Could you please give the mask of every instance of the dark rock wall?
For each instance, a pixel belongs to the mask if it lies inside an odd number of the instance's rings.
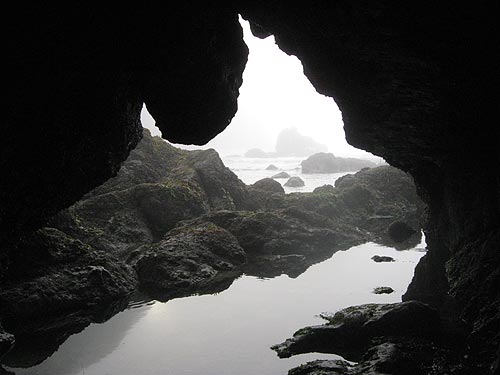
[[[2,44],[8,65],[3,71],[4,90],[7,94],[2,129],[2,144],[0,162],[0,224],[2,228],[1,243],[23,231],[38,227],[47,218],[69,205],[116,173],[130,151],[141,138],[140,112],[144,101],[155,118],[165,138],[178,142],[202,144],[224,129],[237,110],[237,98],[248,53],[236,13],[232,8],[185,5],[176,4],[164,10],[143,6],[132,9],[107,6],[66,6],[35,5],[11,10],[2,21],[4,39]]]
[[[5,13],[3,51],[8,65],[3,71],[6,96],[0,156],[0,218],[2,246],[43,222],[47,218],[117,172],[120,164],[140,138],[139,114],[143,101],[156,119],[164,137],[176,142],[203,143],[225,128],[236,111],[236,101],[247,54],[237,17],[237,11],[250,20],[255,34],[262,37],[274,34],[280,48],[301,58],[305,73],[319,93],[334,97],[342,111],[348,142],[383,157],[390,163],[412,174],[429,209],[427,236],[430,251],[420,266],[405,298],[418,298],[442,307],[457,304],[462,317],[471,325],[473,342],[489,364],[498,347],[499,299],[498,291],[500,198],[498,126],[488,118],[492,108],[493,64],[490,55],[497,49],[494,16],[486,1],[463,3],[442,3],[346,0],[293,3],[269,0],[212,5],[170,5],[168,9],[91,7],[31,6]],[[8,264],[4,249],[0,254],[0,270]]]
[[[487,119],[489,59],[488,51],[495,45],[492,30],[494,24],[485,3],[451,6],[445,3],[430,7],[420,2],[398,4],[388,1],[327,1],[291,6],[285,2],[273,1],[245,6],[242,14],[251,21],[256,36],[274,34],[279,47],[286,52],[297,56],[302,61],[305,73],[319,93],[334,97],[342,112],[348,141],[354,145],[384,157],[388,162],[412,174],[423,198],[429,206],[429,220],[426,232],[429,251],[417,268],[415,277],[405,298],[422,300],[441,307],[445,312],[458,306],[459,314],[471,325],[473,341],[484,350],[487,358],[479,359],[490,363],[499,341],[499,292],[495,285],[499,285],[500,246],[499,237],[500,208],[498,171],[500,167],[498,151],[499,129]]]

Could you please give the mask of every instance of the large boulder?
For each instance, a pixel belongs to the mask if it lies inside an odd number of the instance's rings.
[[[354,174],[345,175],[336,180],[335,187],[328,186],[317,188],[312,193],[288,194],[284,196],[283,206],[288,207],[292,206],[327,217],[338,225],[345,224],[365,230],[371,233],[371,239],[387,242],[394,243],[388,236],[387,231],[390,222],[398,220],[409,223],[416,228],[420,228],[424,216],[425,206],[417,195],[413,179],[407,174],[395,168],[388,166],[383,166],[375,168],[364,169]]]
[[[296,332],[293,337],[280,344],[272,347],[277,353],[280,358],[286,358],[293,355],[311,352],[331,353],[338,354],[351,361],[359,361],[365,352],[380,336],[384,336],[386,340],[394,339],[409,338],[415,341],[419,339],[432,339],[441,337],[443,333],[438,312],[425,304],[415,301],[402,302],[404,303],[386,304],[370,304],[351,307],[346,308],[333,314],[322,314],[321,316],[329,322],[325,325],[306,327]]]
[[[126,259],[135,249],[161,239],[165,233],[174,227],[178,221],[196,217],[203,214],[209,210],[209,206],[199,185],[177,180],[164,180],[163,182],[142,184],[135,185],[124,190],[113,191],[89,197],[77,203],[54,218],[51,224],[68,234],[98,248],[104,249],[108,252],[116,255],[122,259]]]
[[[284,189],[280,183],[271,178],[265,178],[256,182],[252,185],[250,187],[254,189],[271,193],[285,193]]]
[[[225,166],[216,151],[212,149],[192,151],[182,150],[169,144],[159,137],[152,137],[148,129],[143,129],[143,138],[131,153],[129,158],[124,162],[117,175],[87,194],[84,198],[127,189],[144,183],[159,184],[172,181],[191,184],[200,190],[203,197],[212,209],[243,209],[246,198],[246,185],[230,170]]]
[[[218,291],[217,287],[222,282],[227,287],[225,280],[231,281],[240,273],[241,267],[246,261],[246,254],[234,236],[226,230],[210,222],[204,222],[191,225],[184,225],[169,232],[161,241],[150,246],[147,250],[142,252],[134,262],[140,282],[142,288],[161,300],[165,300],[175,297],[184,296],[194,293]]]
[[[290,176],[287,172],[281,171],[283,172],[280,172],[272,176],[271,178],[276,179],[281,179],[290,178]]]
[[[125,260],[135,249],[159,240],[180,221],[197,217],[213,209],[245,209],[249,203],[248,188],[238,177],[225,166],[218,155],[214,150],[186,151],[174,147],[158,137],[152,137],[149,131],[145,129],[143,139],[124,164],[117,175],[85,196],[78,202],[52,219],[51,224],[71,236],[116,255]]]
[[[319,256],[326,253],[331,254],[338,249],[360,240],[360,233],[354,228],[348,229],[342,226],[342,230],[338,230],[333,223],[323,216],[310,212],[291,207],[283,209],[260,211],[223,211],[211,212],[195,220],[200,222],[209,221],[226,229],[234,235],[247,254],[252,255],[283,255],[298,254],[312,256]]]
[[[136,289],[137,282],[134,270],[108,252],[102,251],[73,238],[54,228],[41,228],[30,238],[25,240],[12,260],[12,268],[17,273],[9,275],[9,282],[3,284],[0,293],[0,312],[5,328],[15,334],[34,334],[52,329],[59,329],[66,325],[73,331],[75,324],[82,328],[96,318],[96,312],[108,309],[110,304],[124,298]],[[58,324],[45,326],[48,318],[54,319]]]
[[[305,186],[305,182],[299,177],[295,176],[291,177],[290,177],[284,185],[284,186],[289,187],[301,187]]]
[[[376,164],[368,160],[352,158],[343,158],[334,156],[332,153],[327,153],[321,152],[310,156],[301,163],[302,169],[302,173],[310,174],[311,173],[333,173],[357,171],[363,168],[376,166]]]

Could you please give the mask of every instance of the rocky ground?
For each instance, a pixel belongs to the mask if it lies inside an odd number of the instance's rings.
[[[418,243],[424,206],[417,197],[411,176],[389,166],[363,170],[339,179],[334,186],[326,185],[310,193],[285,194],[280,184],[272,179],[264,179],[248,187],[224,165],[214,150],[186,151],[175,148],[145,130],[143,139],[129,157],[116,176],[86,195],[78,202],[54,217],[32,236],[14,246],[0,291],[0,316],[5,332],[0,327],[0,349],[5,352],[16,338],[16,365],[32,366],[50,355],[70,335],[81,330],[91,322],[104,320],[126,307],[127,298],[133,291],[140,290],[161,301],[197,293],[210,293],[226,289],[240,273],[269,277],[285,273],[295,278],[312,264],[330,257],[334,252],[368,241],[376,241],[406,248]],[[22,352],[36,352],[40,354],[23,357]],[[392,232],[388,230],[392,223],[399,223]]]
[[[344,361],[314,361],[289,371],[291,375],[321,375],[390,374],[472,374],[471,369],[458,364],[457,359],[464,355],[465,347],[464,342],[466,330],[451,329],[442,319],[438,311],[417,300],[392,304],[370,304],[346,308],[333,314],[321,314],[327,323],[323,325],[303,328],[296,332],[293,337],[272,347],[282,359],[293,355],[310,352],[333,353],[341,355],[347,360],[357,362],[355,364]]]

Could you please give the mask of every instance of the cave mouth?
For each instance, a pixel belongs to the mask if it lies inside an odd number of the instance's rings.
[[[451,11],[446,4],[429,10],[424,3],[393,4],[346,1],[283,5],[279,2],[238,3],[233,10],[181,5],[165,18],[164,12],[151,12],[152,19],[141,18],[151,9],[140,9],[141,15],[114,8],[97,15],[90,7],[63,15],[45,6],[11,13],[6,56],[12,57],[7,85],[9,93],[1,163],[0,221],[2,225],[1,281],[8,281],[7,272],[16,272],[11,265],[41,246],[18,247],[16,242],[46,223],[47,219],[117,173],[120,165],[141,138],[140,111],[144,101],[164,130],[172,126],[172,139],[203,143],[222,130],[236,111],[236,98],[247,53],[238,26],[238,13],[245,15],[262,34],[273,34],[283,50],[299,57],[309,78],[319,92],[335,98],[342,109],[349,140],[413,175],[420,193],[429,205],[428,238],[429,250],[417,270],[407,297],[438,307],[456,307],[459,322],[466,322],[464,351],[449,355],[449,369],[457,363],[473,370],[469,373],[498,372],[500,360],[499,343],[498,283],[500,202],[498,171],[498,125],[482,119],[488,109],[491,69],[489,57],[495,38],[485,39],[494,28],[493,12],[483,4],[459,4]],[[111,273],[122,276],[114,293],[125,293],[133,280],[126,268],[114,268],[105,256],[97,266],[82,274],[95,283],[104,282]],[[59,252],[36,252],[20,269],[32,269],[35,277],[45,262],[62,255],[65,261],[75,260]],[[33,299],[21,303],[2,287],[2,309],[14,307],[12,314],[29,314]],[[185,186],[168,186],[162,188],[173,189],[195,202],[199,196]],[[44,232],[45,244],[57,244],[57,230]],[[79,242],[63,236],[61,245],[79,246]],[[223,196],[215,196],[211,204],[231,203]],[[394,352],[394,347],[380,346],[380,353]],[[148,201],[139,208],[146,211],[156,202]],[[134,49],[147,52],[143,56],[129,54]],[[10,336],[0,335],[1,343],[10,342]],[[177,53],[172,53],[168,43],[176,43]],[[99,201],[104,206],[113,204],[113,199]],[[76,301],[59,299],[57,306]],[[207,96],[207,89],[215,88],[216,95]],[[186,54],[195,64],[186,67]],[[75,71],[75,62],[88,62]],[[436,352],[422,356],[434,360]],[[167,219],[150,215],[147,220]],[[204,104],[196,114],[190,110]],[[81,248],[79,254],[92,254]]]
[[[300,156],[305,158],[316,152],[329,152],[337,156],[366,158],[382,162],[382,159],[368,152],[355,148],[347,143],[343,127],[342,115],[334,100],[317,92],[304,74],[302,65],[299,59],[280,50],[272,35],[262,40],[252,34],[249,23],[240,16],[239,21],[243,30],[243,38],[249,49],[249,56],[243,75],[243,81],[238,99],[238,109],[230,124],[224,130],[203,146],[173,144],[177,147],[188,149],[214,148],[222,157],[230,155],[242,155],[253,148],[268,153],[281,152],[281,156]],[[141,121],[144,127],[150,130],[152,135],[161,136],[161,132],[144,105],[141,114]],[[286,149],[276,150],[276,141],[279,134],[288,130],[290,134],[294,129],[299,137],[288,141],[289,145],[283,145]],[[309,152],[301,149],[300,140],[306,137],[312,138],[305,141],[311,143]],[[168,139],[168,129],[164,137]]]
[[[380,199],[387,194],[404,207],[410,200],[407,211],[417,228],[417,198],[410,176],[384,165],[376,173],[365,170],[349,178],[349,174],[363,168],[359,165],[337,172],[303,172],[300,164],[312,153],[333,152],[337,157],[373,155],[354,149],[345,142],[340,112],[331,98],[318,94],[304,75],[299,61],[282,53],[271,40],[254,40],[248,43],[265,44],[279,60],[292,64],[281,66],[265,55],[250,52],[246,83],[254,83],[253,75],[261,78],[254,88],[241,88],[240,107],[232,124],[216,139],[204,146],[186,146],[184,151],[153,135],[160,135],[145,107],[141,110],[143,123],[148,130],[115,176],[88,193],[79,201],[59,214],[37,233],[25,253],[47,245],[48,260],[42,257],[39,266],[50,274],[41,284],[54,278],[84,286],[75,292],[63,282],[53,295],[63,294],[61,305],[74,303],[81,309],[68,319],[62,318],[51,298],[39,297],[57,318],[37,320],[31,332],[23,331],[22,320],[5,318],[5,327],[17,335],[17,344],[0,363],[9,369],[61,373],[72,371],[79,363],[86,373],[102,373],[123,364],[117,357],[150,356],[154,351],[152,367],[185,366],[186,361],[174,361],[192,354],[193,349],[180,344],[200,341],[199,351],[206,353],[208,362],[221,362],[219,346],[229,353],[212,373],[233,369],[233,373],[275,373],[277,366],[283,372],[309,358],[318,359],[316,353],[306,354],[289,361],[281,361],[270,348],[302,325],[318,323],[324,301],[337,300],[326,308],[334,311],[350,305],[368,302],[398,303],[426,246],[418,229],[405,244],[396,244],[385,236],[386,228],[395,213],[392,198]],[[306,186],[287,186],[287,179],[274,179],[274,184],[258,183],[280,171],[265,168],[270,162],[292,178],[301,177]],[[39,296],[31,281],[13,285],[4,298],[29,298],[22,289]],[[152,329],[155,333],[169,331],[169,337],[150,333],[156,342],[172,341],[147,350],[147,344],[136,346],[144,332]],[[380,255],[400,259],[389,278],[381,265],[371,259]],[[245,153],[257,147],[266,155],[237,157],[230,153]],[[75,352],[83,347],[98,348],[78,355],[81,363],[74,362]],[[405,189],[386,191],[391,181],[401,182]],[[241,353],[242,331],[250,349]],[[73,254],[65,254],[68,249],[84,255],[73,263]],[[169,360],[164,351],[165,347],[178,358]],[[258,363],[262,368],[251,367],[261,355],[266,359]],[[339,353],[320,357],[341,360]],[[245,359],[249,362],[244,372],[238,368]],[[137,282],[148,297],[137,293]],[[377,231],[380,236],[375,240],[368,230]],[[342,182],[337,193],[333,186],[337,180]],[[353,262],[358,266],[356,273],[349,270]],[[88,310],[89,294],[95,304]],[[370,220],[370,228],[357,229]],[[283,133],[291,139],[278,142]],[[331,138],[336,141],[330,145],[321,144]],[[135,367],[127,363],[122,373]],[[183,324],[172,324],[180,315]],[[53,328],[53,320],[60,320],[60,326]],[[235,329],[222,335],[229,325]],[[206,320],[195,317],[206,313]],[[212,146],[222,155],[207,149]],[[321,287],[331,283],[335,288]],[[52,265],[61,261],[61,268]],[[219,342],[210,342],[214,335]]]

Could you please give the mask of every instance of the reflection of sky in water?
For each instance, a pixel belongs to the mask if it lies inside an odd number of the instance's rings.
[[[104,324],[93,324],[81,333],[70,337],[53,356],[37,367],[24,370],[15,369],[17,374],[80,374],[91,375],[122,374],[221,375],[225,374],[252,375],[273,375],[286,374],[289,369],[310,360],[335,357],[323,354],[308,354],[280,360],[269,347],[289,337],[298,329],[306,325],[323,323],[316,315],[326,311],[334,311],[347,306],[365,303],[390,303],[399,301],[412,277],[415,265],[424,253],[420,251],[398,251],[371,243],[367,243],[345,251],[337,252],[331,259],[311,267],[305,273],[294,279],[283,276],[266,280],[245,276],[235,281],[229,289],[216,295],[196,296],[174,300],[124,311]],[[377,295],[370,293],[376,286],[391,286],[396,292],[389,295]],[[391,256],[397,260],[391,263],[375,263],[370,259],[374,254]]]

